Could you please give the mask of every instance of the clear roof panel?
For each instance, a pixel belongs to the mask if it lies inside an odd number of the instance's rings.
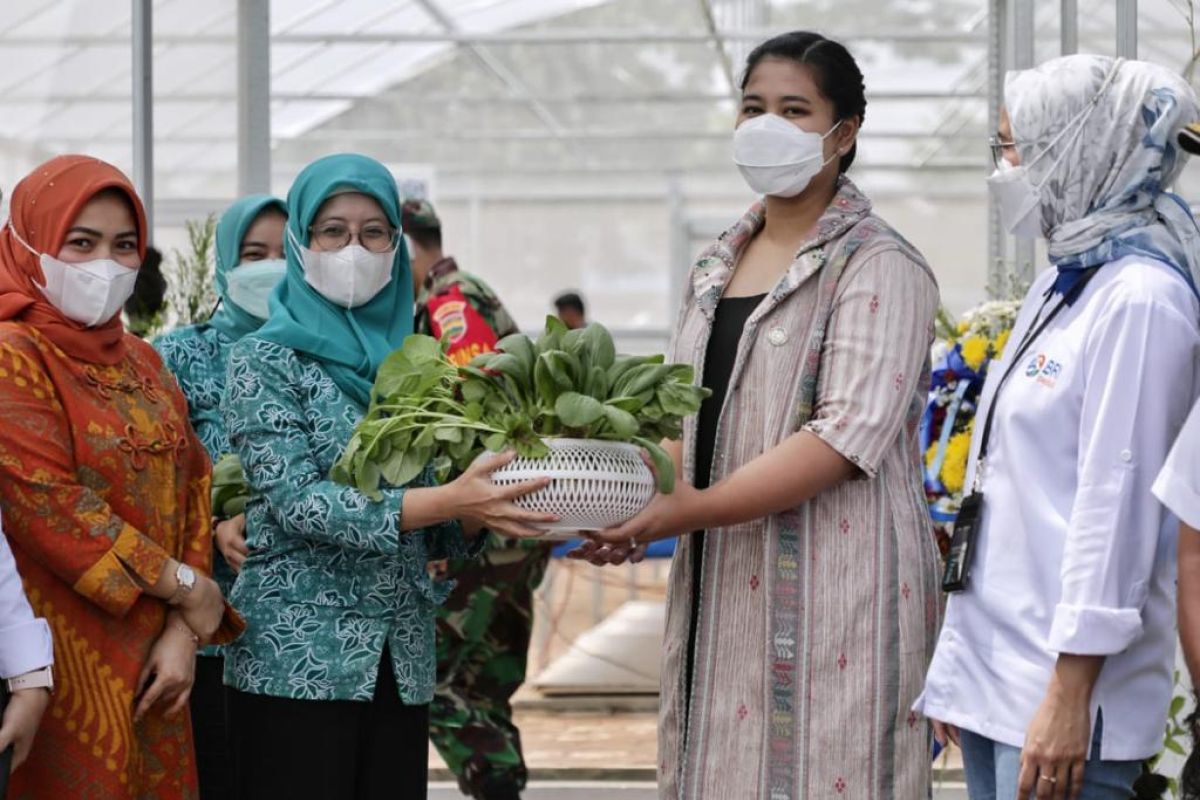
[[[746,191],[728,157],[737,83],[748,50],[772,31],[816,29],[846,43],[864,70],[869,102],[853,176],[894,219],[915,226],[914,236],[932,259],[964,260],[982,274],[986,172],[988,0],[365,0],[269,0],[273,189],[283,192],[304,163],[330,152],[353,149],[379,157],[404,177],[419,177],[433,187],[451,219],[470,220],[469,256],[508,251],[509,227],[533,216],[577,231],[572,244],[595,250],[580,257],[576,282],[605,296],[606,287],[650,281],[658,294],[642,308],[612,288],[612,305],[640,320],[660,317],[667,278],[638,272],[661,259],[668,237],[663,198],[682,192],[688,214],[711,215],[704,232],[746,202]],[[87,151],[132,169],[131,0],[2,0],[0,12],[0,187],[6,190],[38,161],[63,151]],[[162,208],[216,209],[237,190],[237,0],[153,0],[155,191]],[[1183,71],[1194,48],[1183,0],[1139,0],[1139,43],[1142,56]],[[1080,50],[1107,53],[1115,51],[1115,15],[1112,0],[1078,0]],[[1039,60],[1059,54],[1059,3],[1037,2],[1035,53]],[[605,284],[586,270],[589,257],[604,265],[604,241],[615,234],[628,270]],[[948,297],[967,297],[981,281],[972,277],[943,282]],[[654,221],[623,222],[617,203],[658,211]],[[608,206],[569,211],[562,199],[583,197]],[[963,228],[960,239],[941,236],[946,218]],[[514,243],[513,262],[534,257]],[[537,256],[553,261],[571,257],[563,250]],[[1194,168],[1182,183],[1190,191]]]
[[[870,102],[862,149],[862,169],[876,165],[881,175],[917,165],[944,170],[979,152],[985,125],[986,0],[706,0],[719,36],[714,40],[704,3],[693,0],[371,0],[272,0],[271,5],[272,124],[275,171],[285,183],[300,162],[331,149],[358,148],[396,163],[427,163],[453,183],[457,176],[613,170],[658,174],[681,170],[729,170],[726,142],[733,118],[732,91],[746,53],[766,31],[808,26],[846,37],[866,73]],[[32,148],[114,147],[129,134],[130,20],[129,0],[6,0],[0,14],[0,131]],[[184,185],[214,197],[231,196],[236,184],[236,1],[154,0],[155,117],[159,195],[168,198]],[[207,153],[199,166],[188,155]]]

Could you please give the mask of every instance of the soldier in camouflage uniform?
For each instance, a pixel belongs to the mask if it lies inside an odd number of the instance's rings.
[[[546,542],[513,540],[488,533],[489,541],[480,559],[451,561],[432,565],[439,577],[457,582],[437,617],[438,684],[430,713],[431,737],[443,759],[454,772],[464,793],[481,800],[507,800],[518,798],[527,776],[518,730],[512,720],[511,697],[524,681],[532,621],[533,594],[544,575],[552,546]],[[450,340],[450,359],[462,363],[493,348],[497,340],[517,331],[516,325],[492,290],[482,280],[459,270],[454,260],[442,254],[440,223],[431,205],[425,201],[405,203],[401,221],[409,242],[417,299],[416,330]]]

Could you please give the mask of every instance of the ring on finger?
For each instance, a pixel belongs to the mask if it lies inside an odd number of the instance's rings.
[[[1044,780],[1052,784],[1056,784],[1058,782],[1058,778],[1055,776],[1050,776],[1042,774],[1043,775],[1039,775],[1039,779]]]

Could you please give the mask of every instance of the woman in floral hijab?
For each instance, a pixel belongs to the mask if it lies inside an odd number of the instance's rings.
[[[1118,261],[1133,253],[1169,264],[1195,286],[1200,257],[1200,234],[1187,203],[1169,191],[1187,158],[1177,147],[1176,136],[1182,125],[1200,115],[1194,93],[1179,75],[1153,64],[1082,55],[1055,59],[1035,69],[1009,73],[1005,94],[1013,141],[1023,160],[1032,159],[1060,132],[1066,132],[1028,171],[1034,184],[1045,182],[1040,195],[1041,228],[1048,241],[1049,260],[1061,271],[1074,272]],[[1086,121],[1071,123],[1086,111],[1092,112]],[[1106,79],[1112,81],[1102,93]]]
[[[1008,77],[990,187],[1009,233],[1045,236],[1052,268],[1037,277],[1025,300],[1003,357],[989,369],[974,428],[967,483],[973,489],[957,522],[978,508],[969,577],[951,596],[924,692],[915,707],[933,719],[938,739],[960,742],[971,798],[1073,798],[1126,800],[1146,758],[1158,752],[1171,693],[1175,640],[1175,523],[1149,490],[1200,387],[1200,304],[1195,293],[1200,252],[1196,225],[1184,201],[1167,191],[1183,165],[1176,138],[1181,126],[1197,117],[1197,99],[1182,78],[1151,63],[1072,55]]]

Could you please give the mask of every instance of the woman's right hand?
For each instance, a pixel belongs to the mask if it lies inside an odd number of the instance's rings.
[[[535,523],[551,523],[559,520],[557,515],[520,509],[515,503],[516,499],[544,488],[550,484],[551,478],[531,480],[508,486],[501,486],[494,483],[491,476],[493,472],[511,462],[517,456],[512,452],[498,455],[488,454],[478,459],[460,476],[445,487],[451,494],[452,517],[479,524],[484,528],[511,537],[522,538],[542,536],[544,532],[532,527]]]
[[[249,553],[245,538],[246,518],[244,513],[228,519],[215,523],[214,536],[217,547],[222,556],[235,574],[239,573],[242,565]]]
[[[50,692],[42,688],[31,688],[12,692],[0,723],[0,753],[12,745],[14,751],[11,768],[13,771],[22,764],[29,755],[41,718],[50,701]]]
[[[930,719],[933,729],[934,737],[943,748],[952,742],[956,747],[960,747],[959,731],[956,726],[937,720]]]
[[[209,641],[219,626],[225,612],[225,601],[218,584],[210,577],[197,573],[195,584],[191,592],[184,596],[178,607],[185,623],[205,642]]]

